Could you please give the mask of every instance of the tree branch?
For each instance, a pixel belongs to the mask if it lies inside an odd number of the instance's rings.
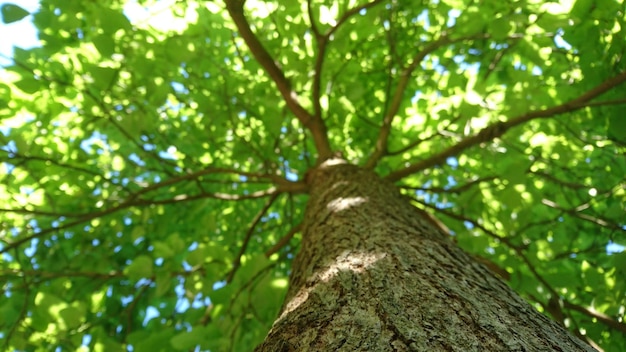
[[[239,252],[235,257],[233,264],[233,266],[226,279],[226,283],[230,283],[241,264],[241,256],[245,253],[247,246],[256,227],[264,215],[277,198],[278,194],[276,193],[271,196],[261,210],[257,214],[250,225],[241,245]]]
[[[145,187],[129,195],[126,201],[114,209],[119,210],[131,206],[138,206],[150,204],[166,204],[205,198],[212,198],[224,200],[237,200],[252,199],[262,197],[276,193],[298,193],[305,192],[308,187],[304,182],[295,182],[289,181],[278,175],[255,173],[217,167],[210,167],[202,170],[177,176]],[[139,199],[140,196],[155,190],[181,182],[194,180],[201,176],[217,173],[229,173],[254,179],[267,180],[277,186],[264,190],[255,192],[245,195],[222,193],[213,193],[203,192],[195,195],[179,194],[169,199],[159,200],[153,200]],[[19,209],[0,208],[0,213],[32,214],[33,215],[75,218],[87,217],[94,212],[84,213],[65,213],[34,209],[30,210],[25,208]],[[103,211],[97,211],[98,216],[106,215]]]
[[[397,181],[412,174],[422,170],[439,164],[443,164],[447,158],[456,155],[473,146],[482,143],[490,141],[505,134],[511,128],[522,124],[534,119],[541,118],[549,118],[558,115],[578,110],[585,107],[597,105],[599,103],[592,103],[591,100],[626,81],[626,72],[623,72],[618,75],[604,82],[576,98],[560,105],[550,108],[527,113],[503,122],[497,122],[488,126],[475,135],[466,138],[437,154],[433,155],[427,159],[411,164],[405,168],[389,174],[385,178],[391,181]]]
[[[37,161],[45,163],[50,163],[58,166],[72,171],[86,173],[90,175],[100,177],[107,181],[113,183],[110,179],[103,175],[98,172],[74,165],[64,163],[61,161],[53,158],[47,157],[43,157],[35,155],[27,155],[21,154],[16,151],[9,151],[2,149],[0,152],[8,154],[8,158],[3,161],[11,162],[15,159],[22,161]]]
[[[489,182],[499,178],[498,176],[487,176],[472,180],[471,180],[464,184],[449,188],[439,187],[413,187],[404,185],[400,185],[399,188],[409,190],[416,190],[428,192],[441,193],[458,194],[462,193],[479,184],[483,182]]]
[[[66,213],[54,212],[42,210],[36,210],[38,209],[31,210],[24,208],[18,209],[0,208],[0,213],[6,213],[23,214],[43,216],[56,217],[63,217],[72,218],[84,216],[84,214],[74,213]]]
[[[623,333],[626,333],[626,324],[618,321],[605,314],[599,312],[592,308],[589,308],[568,302],[567,300],[562,300],[564,308],[576,311],[588,316],[589,317],[594,318],[608,326],[614,329]]]
[[[266,179],[270,181],[281,189],[281,191],[295,191],[299,189],[303,189],[307,186],[302,182],[292,182],[283,178],[278,175],[254,173],[218,167],[209,167],[202,170],[173,177],[161,182],[145,187],[131,196],[130,199],[134,199],[151,191],[187,180],[192,180],[204,175],[219,173],[229,173],[256,179]]]
[[[480,229],[489,236],[502,242],[518,254],[518,255],[525,263],[533,275],[550,293],[553,299],[558,299],[563,302],[563,307],[568,309],[577,311],[590,317],[595,318],[606,325],[621,332],[626,332],[626,324],[625,324],[614,319],[607,315],[590,308],[583,307],[579,305],[573,304],[565,300],[560,300],[559,296],[555,289],[540,275],[527,257],[523,253],[521,248],[513,244],[508,237],[500,236],[496,234],[477,222],[464,216],[444,210],[436,208],[429,204],[413,199],[415,201],[438,212],[455,219],[472,223],[472,225]]]
[[[626,233],[626,229],[625,229],[617,223],[613,223],[599,217],[596,217],[582,213],[581,214],[581,210],[577,209],[579,207],[573,209],[569,209],[562,207],[555,202],[544,198],[541,200],[541,204],[545,205],[551,208],[559,210],[567,214],[579,219],[587,221],[596,225],[604,227],[612,230],[624,232]]]
[[[50,233],[73,227],[96,218],[108,215],[120,210],[134,206],[141,206],[155,204],[168,204],[207,198],[212,198],[233,201],[259,198],[269,196],[274,197],[281,193],[287,192],[291,193],[304,192],[308,187],[302,182],[291,182],[283,179],[276,175],[264,175],[246,172],[242,172],[221,168],[209,168],[193,173],[187,174],[177,177],[146,187],[130,196],[127,200],[117,205],[107,209],[96,211],[78,216],[76,220],[56,227],[52,227],[15,240],[6,244],[3,248],[0,248],[0,254],[4,253],[21,245],[33,239],[42,237]],[[201,175],[220,172],[223,173],[234,173],[251,177],[266,177],[274,180],[278,187],[272,187],[266,190],[259,191],[244,195],[236,195],[221,193],[209,193],[203,192],[196,195],[191,195],[181,194],[165,200],[150,200],[139,198],[139,196],[153,190],[177,183],[181,181],[193,179]],[[8,209],[3,209],[3,211],[11,212],[14,210]]]
[[[325,124],[322,120],[310,114],[298,101],[297,93],[292,89],[291,84],[284,74],[256,36],[252,31],[248,22],[244,14],[243,7],[244,1],[238,0],[225,0],[227,9],[238,30],[254,57],[265,70],[276,85],[288,107],[298,119],[311,133],[318,152],[318,156],[321,161],[332,156],[332,152],[328,138]]]
[[[323,67],[323,63],[325,56],[328,40],[328,38],[324,36],[316,36],[317,46],[317,53],[315,61],[314,68],[312,87],[312,99],[314,110],[314,118],[322,121],[321,102],[320,103],[321,96],[321,79]]]
[[[4,347],[8,350],[10,340],[22,321],[26,317],[30,303],[31,297],[31,291],[32,287],[30,284],[32,278],[25,275],[21,277],[22,279],[24,290],[23,299],[23,303],[17,318],[11,325],[10,329],[5,333],[4,340]],[[19,254],[16,253],[16,259],[18,259],[19,264]],[[2,285],[6,287],[10,285]],[[23,266],[20,262],[20,267]]]
[[[373,7],[383,2],[385,0],[375,0],[353,8],[347,11],[339,18],[334,26],[328,31],[326,35],[329,36],[333,34],[343,24],[353,16],[359,13],[363,10]]]
[[[301,223],[291,228],[292,229],[284,236],[273,246],[265,252],[265,256],[269,258],[271,255],[277,252],[288,243],[295,234],[301,231],[303,226],[302,223]]]
[[[364,166],[366,168],[374,168],[380,159],[387,151],[387,143],[391,129],[391,125],[395,116],[396,116],[404,98],[405,91],[413,72],[427,55],[437,49],[451,42],[448,36],[444,33],[440,38],[435,41],[431,42],[422,50],[414,56],[412,61],[402,72],[394,93],[391,99],[391,103],[388,111],[383,120],[375,146],[374,151]]]
[[[404,93],[407,87],[412,74],[417,67],[427,55],[446,45],[466,40],[486,38],[484,34],[459,37],[460,38],[451,38],[444,32],[439,39],[429,43],[425,48],[414,56],[410,65],[405,68],[401,74],[388,111],[383,120],[383,124],[380,129],[378,138],[376,142],[374,151],[364,166],[366,168],[374,168],[382,157],[387,154],[387,143],[391,130],[391,126],[394,118],[397,114],[404,98]]]
[[[317,27],[313,13],[313,8],[310,0],[307,3],[307,11],[312,31],[317,43],[317,53],[314,65],[314,72],[312,86],[312,100],[314,108],[314,119],[322,121],[320,98],[321,98],[321,79],[326,50],[332,34],[351,17],[363,10],[374,6],[382,2],[382,0],[376,0],[350,9],[343,14],[337,21],[338,22],[326,32],[322,34]]]

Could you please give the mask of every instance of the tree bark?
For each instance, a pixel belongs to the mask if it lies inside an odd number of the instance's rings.
[[[310,199],[306,210],[302,246],[293,263],[289,289],[281,312],[264,342],[257,347],[257,351],[489,351],[593,351],[595,350],[537,311],[488,270],[456,246],[447,235],[415,209],[393,184],[383,180],[372,172],[348,164],[338,159],[330,159],[308,174],[307,181],[310,186]]]

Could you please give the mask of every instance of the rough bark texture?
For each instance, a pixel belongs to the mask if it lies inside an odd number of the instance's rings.
[[[294,262],[289,291],[280,315],[264,342],[257,347],[257,351],[504,351],[594,351],[590,347],[538,312],[489,271],[460,250],[447,236],[418,213],[392,184],[382,180],[374,173],[331,159],[308,175],[311,198],[307,209],[302,247]]]

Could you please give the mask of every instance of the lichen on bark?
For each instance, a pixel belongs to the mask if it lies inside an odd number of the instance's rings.
[[[383,180],[371,171],[351,165],[340,159],[330,159],[309,173],[310,198],[306,212],[301,249],[293,263],[289,289],[281,312],[264,342],[257,347],[257,351],[547,351],[594,351],[591,347],[571,335],[563,328],[538,312],[487,269],[457,247],[448,235],[418,212],[391,182]]]

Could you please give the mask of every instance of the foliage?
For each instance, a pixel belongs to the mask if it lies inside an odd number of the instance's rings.
[[[422,207],[443,221],[461,246],[502,275],[514,289],[543,311],[595,346],[612,351],[626,350],[626,281],[626,210],[626,120],[623,115],[626,77],[625,5],[617,0],[535,1],[360,1],[210,1],[42,0],[38,11],[30,15],[16,4],[1,7],[4,23],[31,20],[38,29],[41,47],[14,50],[13,63],[0,72],[0,294],[0,343],[4,350],[35,351],[61,350],[128,351],[188,350],[247,351],[263,339],[280,309],[307,199],[303,180],[306,170],[337,149],[353,163],[373,168],[397,184]]]

